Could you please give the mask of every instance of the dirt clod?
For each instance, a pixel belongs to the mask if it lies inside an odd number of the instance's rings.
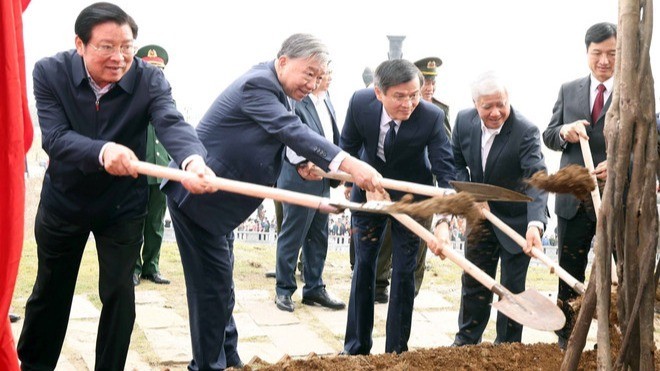
[[[549,175],[544,171],[540,171],[534,174],[530,179],[526,180],[527,183],[535,187],[549,192],[558,193],[567,193],[575,195],[579,200],[588,200],[592,191],[595,189],[596,185],[588,170],[584,167],[577,165],[570,165],[561,169],[554,174]]]

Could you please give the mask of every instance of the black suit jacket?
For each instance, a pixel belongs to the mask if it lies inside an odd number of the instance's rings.
[[[278,79],[273,61],[255,66],[225,89],[214,102],[196,128],[199,138],[209,153],[205,163],[220,177],[263,185],[274,186],[280,174],[283,149],[287,146],[325,170],[341,150],[313,131],[294,114],[291,103]],[[162,189],[188,217],[210,233],[222,236],[233,230],[242,222],[262,203],[262,199],[221,191],[210,194],[195,195],[190,193],[177,182],[165,182]]]
[[[348,153],[370,164],[386,178],[409,181],[432,186],[435,175],[439,187],[450,188],[449,180],[455,180],[454,162],[449,141],[444,128],[444,112],[431,103],[421,101],[408,120],[402,122],[399,129],[394,143],[392,160],[386,163],[376,156],[380,131],[380,123],[383,105],[376,97],[374,89],[364,89],[356,92],[351,99],[342,131],[340,145]],[[366,193],[357,187],[353,187],[351,200],[357,202],[366,202]],[[404,193],[390,190],[390,195],[393,200],[399,199]]]
[[[499,134],[495,137],[486,162],[485,172],[482,168],[481,143],[482,134],[481,127],[481,120],[476,109],[467,109],[458,113],[452,136],[452,145],[457,171],[457,180],[490,184],[526,194],[534,200],[528,203],[510,202],[489,202],[491,212],[524,237],[529,221],[538,221],[547,224],[547,193],[525,184],[524,179],[528,178],[538,171],[546,169],[541,149],[540,133],[537,127],[512,108],[510,115],[503,125]],[[498,229],[494,228],[498,240],[506,250],[512,253],[521,253],[522,249],[510,238]]]
[[[151,122],[158,136],[178,166],[188,157],[195,154],[205,157],[206,152],[196,135],[193,127],[186,123],[183,117],[176,109],[169,84],[160,70],[135,57],[128,72],[111,89],[98,100],[89,82],[83,61],[74,49],[38,61],[33,71],[34,91],[42,136],[42,145],[50,160],[44,179],[41,197],[41,204],[52,212],[70,221],[87,222],[91,220],[115,220],[138,217],[146,214],[147,192],[147,177],[113,176],[105,171],[99,160],[100,151],[105,144],[111,141],[129,147],[139,159],[144,160],[147,146],[147,125]]]
[[[571,164],[584,165],[580,143],[562,143],[559,133],[562,126],[578,120],[586,120],[592,123],[585,128],[589,139],[589,145],[595,166],[606,160],[606,148],[603,130],[605,121],[605,115],[611,103],[611,95],[605,103],[600,116],[595,123],[591,122],[590,91],[590,76],[563,84],[560,89],[558,98],[553,109],[553,114],[550,122],[543,134],[543,139],[546,146],[554,151],[562,151],[560,167],[563,168]],[[566,193],[556,194],[555,213],[562,218],[571,219],[576,215],[580,202],[575,196]],[[589,217],[595,222],[596,216],[593,207],[586,207]],[[586,202],[591,203],[590,199]]]

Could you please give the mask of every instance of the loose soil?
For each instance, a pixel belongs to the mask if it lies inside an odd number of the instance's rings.
[[[395,354],[386,354],[366,356],[330,356],[320,357],[312,355],[305,359],[284,359],[273,365],[267,364],[258,359],[254,360],[244,367],[244,370],[254,370],[269,371],[282,370],[293,371],[326,370],[330,371],[345,370],[479,370],[559,370],[564,354],[556,344],[506,344],[494,345],[490,343],[484,343],[479,345],[459,347],[444,347],[411,351],[399,355]],[[597,351],[591,350],[583,353],[579,365],[578,370],[597,370]],[[656,355],[656,369],[660,365]]]

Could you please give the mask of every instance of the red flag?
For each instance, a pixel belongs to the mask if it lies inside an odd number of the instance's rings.
[[[25,157],[32,141],[33,132],[27,102],[25,60],[23,37],[22,14],[30,0],[2,0],[0,4],[0,82],[0,156],[0,370],[19,370],[18,361],[8,316],[20,260],[23,243],[25,185]]]

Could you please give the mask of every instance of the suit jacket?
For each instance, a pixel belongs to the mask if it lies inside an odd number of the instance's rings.
[[[407,121],[402,122],[397,133],[391,161],[385,163],[377,155],[381,116],[384,107],[376,97],[374,89],[363,89],[356,92],[351,98],[341,136],[340,146],[348,153],[370,164],[386,178],[408,181],[432,186],[435,174],[438,186],[449,188],[449,181],[455,179],[454,163],[449,141],[444,128],[444,112],[431,103],[421,101]],[[351,200],[357,202],[366,202],[366,193],[357,187],[353,187]],[[398,200],[404,193],[397,191],[389,191],[392,200]]]
[[[610,106],[612,95],[608,98],[596,123],[591,122],[590,91],[590,76],[585,77],[563,84],[560,89],[558,98],[553,109],[553,114],[550,122],[543,134],[544,143],[549,148],[556,151],[562,151],[560,165],[561,169],[571,164],[584,165],[580,143],[570,143],[566,142],[562,145],[559,131],[563,125],[582,119],[592,123],[585,128],[589,138],[589,143],[594,165],[606,160],[606,148],[603,130],[605,121],[605,115]],[[570,194],[557,194],[555,204],[555,214],[566,219],[571,219],[576,215],[580,202],[576,197]],[[588,214],[594,222],[596,217],[593,207],[587,207]]]
[[[282,166],[282,170],[277,182],[278,188],[299,192],[327,197],[330,193],[329,188],[338,186],[340,182],[335,180],[323,179],[319,181],[308,181],[301,178],[296,169],[297,168],[286,160]],[[307,95],[301,102],[295,104],[295,112],[300,118],[302,122],[308,126],[315,132],[325,137],[325,135],[319,115],[311,98]],[[339,142],[339,133],[336,121],[335,111],[330,99],[329,95],[325,95],[324,104],[331,118],[333,143],[337,145]]]
[[[273,61],[255,66],[225,89],[214,102],[196,128],[199,138],[209,152],[205,162],[217,176],[262,185],[275,186],[282,166],[282,155],[285,145],[325,170],[333,159],[341,150],[313,131],[294,114],[293,108],[278,79]],[[217,235],[225,235],[234,229],[252,213],[263,200],[222,191],[211,194],[192,195],[178,183],[164,181],[162,189],[179,207],[182,212],[207,231]]]
[[[481,119],[474,108],[461,111],[457,116],[452,137],[452,144],[457,170],[457,178],[461,181],[468,181],[495,185],[526,194],[534,200],[528,203],[510,202],[489,202],[491,212],[524,237],[529,221],[539,221],[546,224],[548,215],[547,208],[547,193],[525,184],[524,179],[528,178],[538,171],[546,169],[541,149],[540,133],[536,126],[517,112],[512,107],[510,115],[503,125],[499,134],[495,137],[486,162],[485,172],[482,168],[481,143],[482,134],[481,127]],[[522,249],[510,238],[498,229],[494,228],[498,240],[506,250],[512,253],[522,253]]]
[[[196,154],[202,156],[206,154],[193,129],[176,109],[171,94],[171,89],[161,70],[154,68],[136,57],[123,78],[98,100],[89,83],[83,61],[74,49],[43,59],[36,63],[33,73],[36,103],[42,135],[42,145],[50,160],[44,179],[41,200],[43,206],[68,220],[84,222],[101,219],[114,220],[137,217],[146,213],[147,183],[144,175],[135,179],[129,176],[119,177],[108,174],[100,164],[99,157],[102,146],[111,141],[127,146],[141,159],[145,160],[147,128],[150,121],[178,166],[189,156]]]

